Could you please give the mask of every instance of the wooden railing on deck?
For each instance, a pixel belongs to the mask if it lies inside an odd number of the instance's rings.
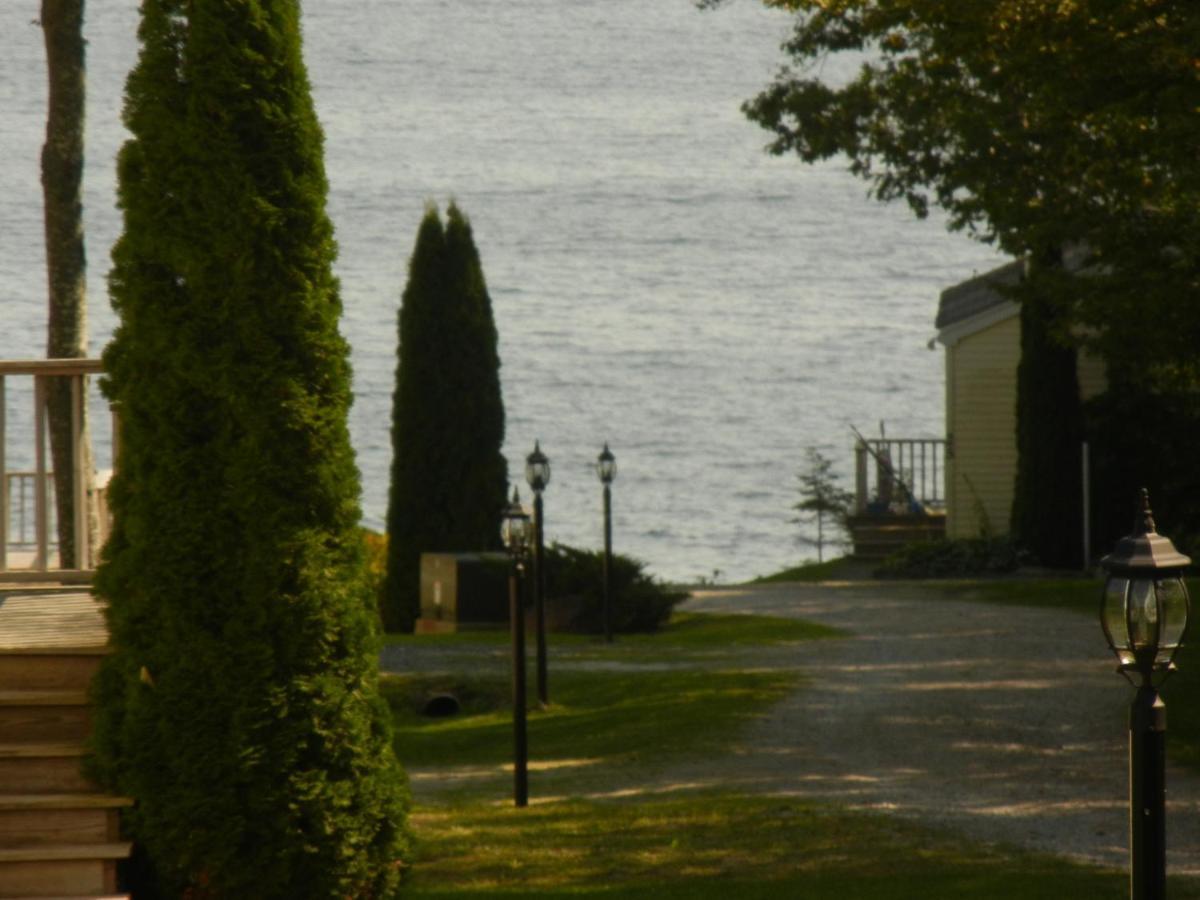
[[[939,439],[901,439],[879,438],[858,441],[855,448],[856,472],[855,513],[900,514],[943,509],[945,504],[942,486],[944,471],[946,441]]]
[[[98,548],[90,545],[88,521],[89,507],[103,509],[103,497],[88,493],[88,485],[93,482],[96,473],[84,471],[84,423],[88,400],[89,376],[102,373],[102,363],[96,359],[0,360],[0,511],[0,570],[8,581],[16,576],[55,577],[87,576],[93,567]],[[69,379],[71,401],[71,430],[74,503],[73,529],[77,566],[69,571],[51,565],[51,548],[58,542],[50,530],[55,518],[51,506],[54,473],[48,462],[47,433],[47,401],[51,379]],[[16,378],[32,378],[33,470],[9,471],[11,433],[8,420],[8,386]],[[11,567],[10,552],[27,534],[11,535],[12,487],[13,479],[27,479],[32,482],[32,566]],[[28,516],[29,509],[20,509],[19,516]],[[107,530],[102,523],[100,535]],[[23,490],[18,499],[26,497]],[[112,434],[116,434],[115,421]]]

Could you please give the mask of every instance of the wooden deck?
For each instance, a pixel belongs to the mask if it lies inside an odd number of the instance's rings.
[[[61,588],[31,589],[27,586],[0,587],[0,652],[43,652],[47,650],[65,650],[102,652],[109,642],[101,605],[89,592],[77,589],[67,590]]]

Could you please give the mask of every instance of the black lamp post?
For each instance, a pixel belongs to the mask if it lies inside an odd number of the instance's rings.
[[[1104,635],[1119,661],[1118,671],[1138,688],[1130,710],[1130,801],[1131,897],[1135,900],[1164,900],[1166,873],[1165,848],[1165,760],[1166,710],[1157,689],[1174,669],[1173,658],[1183,641],[1190,604],[1182,573],[1192,560],[1177,551],[1168,537],[1157,534],[1147,494],[1144,489],[1134,532],[1119,541],[1114,552],[1100,560],[1107,573],[1101,615]]]
[[[616,461],[606,442],[602,451],[599,455],[596,466],[598,476],[603,486],[604,536],[603,590],[603,613],[605,642],[613,642],[612,619],[611,576],[612,562],[611,531],[611,484],[617,473]]]
[[[512,500],[505,508],[501,528],[501,536],[510,558],[509,595],[512,649],[512,676],[514,743],[514,798],[516,807],[525,807],[528,802],[528,761],[526,705],[525,646],[525,627],[521,588],[524,578],[525,564],[532,535],[532,530],[529,513],[520,503],[518,492],[514,488]]]
[[[526,479],[534,493],[534,571],[535,619],[537,661],[537,687],[539,702],[544,707],[549,703],[548,692],[547,657],[545,613],[544,524],[543,491],[550,481],[551,469],[549,460],[540,449],[540,442],[535,440],[535,448],[527,457],[525,471]]]

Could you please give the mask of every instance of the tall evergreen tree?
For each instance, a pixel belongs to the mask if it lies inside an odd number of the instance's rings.
[[[336,248],[326,209],[321,137],[301,56],[297,0],[196,3],[179,0],[143,0],[140,57],[127,83],[125,122],[132,135],[119,156],[119,198],[125,229],[114,250],[110,286],[120,323],[105,356],[105,390],[120,412],[120,460],[110,493],[115,524],[95,584],[106,602],[113,650],[98,677],[93,769],[105,784],[136,799],[128,827],[151,861],[166,896],[307,898],[387,896],[395,886],[406,847],[406,790],[391,748],[387,711],[377,692],[377,622],[362,575],[357,473],[345,423],[351,398],[347,347],[337,329],[341,305],[331,268]]]
[[[1069,326],[1055,298],[1062,296],[1058,279],[1062,277],[1061,255],[1056,250],[1031,261],[1030,276],[1017,290],[1020,300],[1021,354],[1017,372],[1017,396],[1016,405],[1018,461],[1010,523],[1012,536],[1044,565],[1065,568],[1080,566],[1082,559],[1081,523],[1082,495],[1080,472],[1084,426],[1078,379],[1076,350],[1068,341]]]
[[[506,499],[507,465],[501,452],[504,436],[504,413],[499,376],[498,338],[482,268],[468,219],[451,203],[444,226],[436,208],[428,208],[418,231],[399,316],[399,344],[392,431],[393,455],[388,515],[388,569],[383,617],[388,629],[410,630],[419,612],[419,561],[421,552],[475,551],[499,548],[498,523]]]

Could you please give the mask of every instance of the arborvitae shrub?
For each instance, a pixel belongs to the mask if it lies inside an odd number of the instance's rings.
[[[410,630],[419,612],[420,553],[426,552],[468,552],[498,549],[500,516],[506,500],[507,464],[501,452],[504,436],[504,410],[500,387],[496,329],[481,266],[469,223],[452,203],[444,227],[435,207],[428,208],[419,228],[399,315],[399,345],[392,427],[393,456],[388,513],[388,565],[383,617],[388,630]]]
[[[124,120],[133,136],[119,154],[119,198],[125,229],[114,250],[110,292],[121,322],[105,354],[106,392],[120,413],[120,457],[109,495],[115,523],[95,583],[106,603],[113,650],[96,682],[97,715],[91,769],[105,785],[137,801],[125,824],[156,872],[163,897],[278,898],[385,897],[394,891],[407,850],[407,789],[391,748],[388,711],[377,693],[378,624],[363,572],[357,473],[345,423],[351,398],[347,347],[337,330],[341,306],[331,267],[336,248],[325,208],[322,142],[301,57],[296,0],[219,3],[144,0],[139,60],[128,81]]]

